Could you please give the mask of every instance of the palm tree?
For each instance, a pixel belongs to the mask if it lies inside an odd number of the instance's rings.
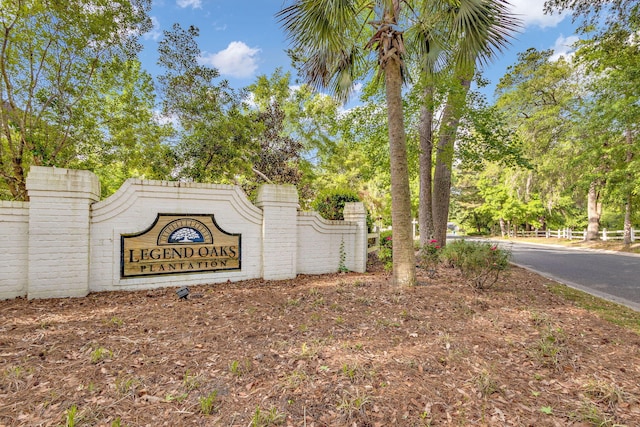
[[[399,286],[410,286],[416,283],[415,259],[412,236],[411,213],[411,198],[409,186],[405,131],[402,104],[402,87],[406,73],[404,63],[405,49],[400,24],[404,22],[401,15],[402,6],[412,2],[397,0],[296,0],[277,14],[293,46],[306,60],[301,69],[305,80],[316,88],[329,90],[335,95],[344,100],[348,97],[357,74],[367,71],[366,64],[367,56],[376,54],[378,76],[383,76],[386,89],[391,167],[392,220],[393,235],[393,282]]]
[[[357,77],[374,70],[385,81],[391,169],[392,226],[393,230],[393,278],[396,285],[403,286],[416,284],[415,259],[412,236],[411,207],[402,98],[402,86],[407,77],[406,60],[411,56],[429,62],[434,57],[441,57],[438,52],[444,52],[464,63],[463,58],[475,57],[488,45],[483,42],[492,31],[484,21],[498,19],[494,14],[484,14],[480,11],[496,11],[485,5],[502,5],[505,1],[473,0],[295,0],[277,14],[296,52],[306,59],[300,70],[305,80],[317,89],[327,89],[342,100],[347,98]],[[410,43],[405,46],[405,33],[409,35]],[[368,61],[375,57],[375,64]]]
[[[420,124],[420,193],[419,222],[422,246],[433,238],[445,245],[449,209],[451,178],[454,154],[454,142],[468,91],[477,65],[484,65],[506,46],[509,35],[518,28],[519,22],[509,12],[509,3],[504,0],[468,0],[458,2],[458,7],[447,7],[446,2],[425,2],[421,15],[430,19],[424,23],[416,38],[426,48],[418,59],[422,67],[425,88]],[[433,129],[435,105],[436,79],[443,78],[452,78],[449,86],[436,143]],[[433,176],[433,152],[436,148],[436,164]]]

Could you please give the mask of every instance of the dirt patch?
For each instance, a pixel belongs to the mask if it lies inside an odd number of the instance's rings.
[[[385,426],[470,425],[543,426],[640,425],[640,336],[606,322],[550,293],[545,287],[549,280],[517,268],[491,290],[476,292],[452,270],[442,268],[435,279],[420,275],[421,285],[401,292],[389,286],[389,275],[375,265],[373,273],[301,276],[291,281],[266,282],[260,280],[192,287],[189,300],[178,300],[174,288],[149,291],[96,293],[80,299],[0,301],[0,426],[57,426],[72,423],[78,426],[245,426],[252,425],[321,426]]]

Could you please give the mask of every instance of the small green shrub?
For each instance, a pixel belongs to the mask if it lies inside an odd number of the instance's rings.
[[[312,205],[313,209],[319,213],[324,218],[330,220],[344,220],[343,211],[346,202],[359,202],[361,201],[356,192],[348,189],[332,189],[330,190],[326,190],[320,193],[313,202]]]
[[[426,270],[431,274],[435,274],[435,269],[439,263],[442,253],[442,249],[438,241],[433,238],[429,243],[419,248],[418,257],[418,265]]]
[[[477,289],[486,289],[492,286],[498,281],[500,274],[509,268],[510,251],[499,248],[497,245],[485,242],[462,240],[456,240],[445,247],[441,254],[442,260],[450,266],[459,269],[473,287]]]
[[[392,231],[385,231],[380,233],[380,248],[378,252],[378,259],[383,263],[386,270],[391,271],[393,266],[392,253]]]

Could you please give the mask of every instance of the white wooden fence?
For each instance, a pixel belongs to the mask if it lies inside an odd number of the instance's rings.
[[[379,230],[372,233],[368,233],[367,237],[368,239],[368,246],[367,253],[377,252],[380,248],[380,232]]]
[[[515,237],[528,237],[549,238],[553,238],[573,240],[584,240],[586,235],[586,230],[580,231],[573,230],[569,228],[563,228],[565,229],[553,230],[518,231]],[[602,229],[598,234],[599,239],[604,241],[615,240],[623,240],[624,236],[624,230],[612,230]],[[640,230],[634,230],[632,227],[631,232],[631,241],[634,243],[636,234],[640,232]]]

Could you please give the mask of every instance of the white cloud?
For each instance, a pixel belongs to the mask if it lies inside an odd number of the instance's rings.
[[[202,8],[202,1],[200,0],[177,0],[176,3],[179,7],[184,8],[190,7],[194,9],[198,9]]]
[[[525,27],[533,26],[537,26],[541,28],[551,27],[555,27],[568,16],[566,13],[561,14],[555,13],[552,15],[545,15],[543,9],[545,0],[511,0],[512,8],[512,12],[518,16],[518,18],[522,20]]]
[[[151,16],[152,25],[152,29],[148,32],[143,35],[144,39],[150,39],[156,41],[159,39],[162,34],[160,30],[160,24],[158,20],[155,16]]]
[[[578,40],[579,42],[579,37],[574,35],[573,36],[565,37],[561,34],[556,40],[553,47],[554,53],[550,58],[551,61],[556,61],[563,56],[568,59],[568,58],[572,57],[575,50],[573,46]]]
[[[202,63],[212,66],[217,69],[222,75],[226,75],[237,78],[247,78],[253,76],[258,68],[258,54],[261,50],[257,48],[251,48],[244,43],[239,41],[234,41],[229,44],[227,48],[219,52],[210,54],[205,54],[201,59]]]

